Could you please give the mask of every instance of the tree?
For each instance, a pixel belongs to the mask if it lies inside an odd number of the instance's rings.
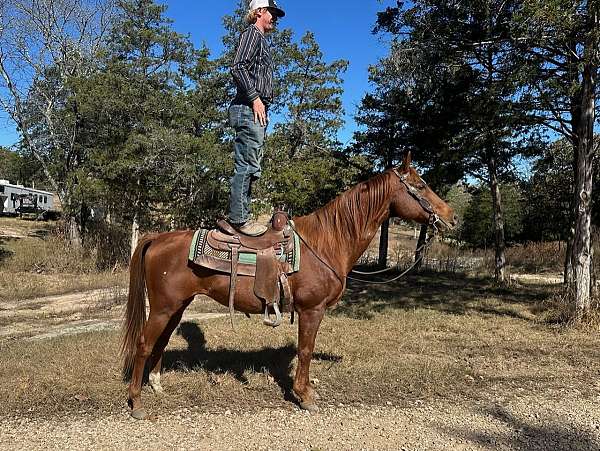
[[[572,198],[573,175],[572,164],[572,147],[564,138],[553,143],[545,148],[540,158],[533,164],[530,178],[523,183],[523,191],[525,199],[525,206],[523,238],[530,241],[562,240],[567,241],[570,236],[569,230],[571,226],[570,209]]]
[[[492,195],[496,253],[495,264],[495,276],[498,281],[504,281],[505,251],[505,231],[500,185],[503,180],[510,180],[513,174],[512,159],[525,151],[529,143],[525,128],[532,123],[527,116],[518,114],[514,95],[518,92],[522,65],[519,59],[510,53],[511,49],[507,39],[510,35],[510,19],[520,3],[516,1],[482,0],[471,2],[436,1],[416,1],[406,7],[402,3],[379,14],[376,31],[391,33],[394,37],[391,53],[385,65],[389,76],[396,78],[396,92],[409,98],[409,102],[427,93],[432,86],[452,86],[456,97],[444,103],[444,93],[433,88],[434,95],[428,101],[438,113],[430,116],[430,127],[425,127],[422,120],[417,123],[423,135],[431,128],[438,130],[446,128],[452,131],[452,137],[446,137],[446,145],[424,151],[422,161],[428,161],[437,174],[436,164],[444,160],[454,163],[456,169],[480,180],[489,186]],[[453,159],[444,149],[452,149],[456,152]],[[446,122],[431,123],[436,119],[450,119]]]
[[[492,224],[493,216],[491,212],[493,208],[493,200],[488,187],[479,187],[473,194],[472,199],[464,213],[464,218],[460,233],[460,240],[465,242],[474,247],[486,247],[495,242],[495,238]],[[523,207],[522,207],[520,190],[514,185],[504,185],[500,188],[502,197],[504,200],[504,215],[506,238],[508,242],[516,240],[522,231]]]
[[[265,165],[266,176],[261,184],[262,195],[268,197],[272,205],[285,205],[296,214],[304,214],[327,202],[343,189],[352,177],[353,169],[343,164],[340,157],[341,147],[336,135],[343,124],[343,112],[341,98],[343,92],[341,75],[347,70],[348,61],[340,60],[326,63],[314,35],[309,32],[302,37],[299,43],[292,43],[286,50],[287,65],[280,81],[282,89],[279,101],[286,106],[282,109],[283,121],[275,124],[273,134],[268,138]],[[281,161],[287,162],[283,167]]]
[[[445,197],[446,201],[452,208],[458,219],[458,227],[447,234],[448,236],[460,241],[463,234],[463,229],[465,226],[465,216],[473,200],[473,193],[471,193],[469,186],[462,182],[458,182],[450,188]]]
[[[14,183],[22,180],[22,162],[21,158],[18,154],[0,146],[0,179],[8,180]]]
[[[157,5],[151,0],[121,1],[119,18],[111,32],[109,44],[102,57],[102,68],[95,75],[77,79],[77,94],[75,98],[86,130],[78,144],[89,150],[91,157],[83,178],[89,181],[89,192],[95,201],[106,205],[112,217],[121,218],[131,225],[132,250],[136,247],[139,228],[160,228],[186,225],[203,216],[202,210],[222,182],[219,177],[223,167],[220,115],[217,110],[220,103],[210,104],[218,95],[210,75],[214,68],[206,48],[195,52],[188,38],[171,30],[171,21],[163,17],[167,6]]]
[[[73,156],[78,127],[75,110],[70,115],[64,114],[65,101],[71,93],[68,81],[70,77],[87,74],[95,70],[93,58],[101,46],[110,22],[114,6],[111,0],[98,1],[59,0],[50,2],[42,2],[30,0],[4,0],[0,5],[0,105],[17,126],[25,145],[40,162],[47,180],[58,195],[68,215],[73,219],[71,205],[75,186],[55,171],[59,165],[61,172],[71,172],[80,160]],[[75,221],[71,221],[71,234],[73,242],[80,242]]]
[[[376,90],[364,96],[356,121],[366,129],[355,133],[355,150],[365,155],[378,167],[386,169],[395,166],[406,152],[411,152],[417,166],[421,167],[428,182],[439,192],[443,192],[445,187],[456,183],[465,173],[461,149],[456,147],[454,138],[463,128],[460,111],[468,111],[464,89],[464,78],[459,74],[448,74],[438,69],[434,83],[428,70],[408,74],[397,70],[392,57],[381,59],[378,65],[371,67],[370,79]],[[379,265],[384,266],[387,260],[387,240],[389,221],[384,221],[381,227],[379,253]],[[422,225],[416,249],[422,249],[427,236],[428,225]],[[417,250],[414,261],[420,261],[421,252]]]
[[[545,126],[562,135],[573,145],[574,184],[572,208],[573,228],[572,250],[568,254],[567,269],[564,280],[572,285],[575,296],[576,320],[582,317],[591,309],[591,271],[592,263],[591,218],[594,160],[598,147],[594,142],[594,128],[596,121],[598,88],[597,81],[600,53],[600,3],[595,0],[570,1],[560,0],[549,2],[538,0],[524,0],[519,14],[514,16],[513,25],[519,38],[515,46],[516,50],[528,58],[528,95],[524,96],[530,103],[530,108]]]

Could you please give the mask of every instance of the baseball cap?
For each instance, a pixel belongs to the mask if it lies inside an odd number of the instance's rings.
[[[280,8],[279,8],[275,0],[252,0],[249,6],[250,12],[259,8],[268,8],[274,11],[278,17],[285,17],[285,12]]]

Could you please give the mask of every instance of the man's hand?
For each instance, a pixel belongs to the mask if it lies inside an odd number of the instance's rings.
[[[257,98],[253,101],[254,123],[259,122],[263,127],[267,127],[267,119],[265,107],[261,99]]]

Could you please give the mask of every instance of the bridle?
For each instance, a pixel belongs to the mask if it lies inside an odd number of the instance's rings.
[[[441,223],[450,229],[451,227],[437,214],[428,200],[420,194],[419,190],[406,181],[410,175],[410,171],[402,175],[397,168],[393,168],[393,173],[398,177],[402,184],[406,187],[407,191],[429,215],[427,225],[433,228],[433,234],[428,237],[425,242],[415,251],[420,255],[410,267],[397,276],[391,279],[383,281],[371,281],[354,278],[348,275],[346,279],[372,284],[386,284],[397,280],[405,275],[421,262],[426,251],[439,231],[437,224]],[[291,221],[290,225],[292,229],[318,260],[331,270],[344,287],[344,282],[335,269],[319,256],[297,231]],[[354,273],[364,275],[373,275],[383,273],[395,269],[393,266],[382,270],[371,272],[364,272],[356,270],[350,270]],[[422,183],[426,184],[421,178]]]
[[[438,224],[443,224],[446,228],[451,229],[450,225],[445,221],[437,214],[428,200],[420,194],[419,190],[406,181],[410,175],[410,171],[403,174],[400,173],[397,168],[393,168],[393,172],[400,180],[402,184],[406,187],[407,191],[420,205],[423,210],[429,214],[428,225],[432,227],[436,235],[439,231]],[[421,182],[426,185],[425,180],[420,179]]]
[[[383,281],[371,281],[347,276],[348,279],[364,283],[373,284],[388,284],[401,278],[409,272],[420,263],[429,247],[432,243],[435,236],[439,231],[437,224],[441,223],[448,227],[446,222],[436,213],[431,204],[426,198],[421,195],[420,191],[408,182],[409,172],[401,174],[397,168],[393,168],[393,173],[398,177],[400,181],[405,187],[407,191],[419,204],[424,211],[429,215],[427,223],[433,229],[433,233],[428,237],[423,244],[416,249],[415,253],[419,253],[419,257],[409,267],[396,277]],[[374,275],[384,273],[395,269],[395,266],[378,271],[366,272],[355,270],[350,271],[360,275]],[[423,179],[419,180],[426,185]]]

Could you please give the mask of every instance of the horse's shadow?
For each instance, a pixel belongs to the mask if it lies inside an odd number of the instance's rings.
[[[292,362],[296,354],[296,346],[291,343],[279,348],[265,348],[255,351],[241,351],[221,348],[210,350],[206,348],[206,339],[203,332],[195,322],[182,322],[176,333],[182,337],[187,343],[187,350],[166,350],[163,356],[162,365],[165,371],[200,368],[214,374],[231,374],[244,385],[249,382],[245,375],[247,371],[264,373],[270,375],[280,388],[286,401],[298,402],[292,392],[293,381],[291,376]],[[334,358],[337,356],[328,356]]]

